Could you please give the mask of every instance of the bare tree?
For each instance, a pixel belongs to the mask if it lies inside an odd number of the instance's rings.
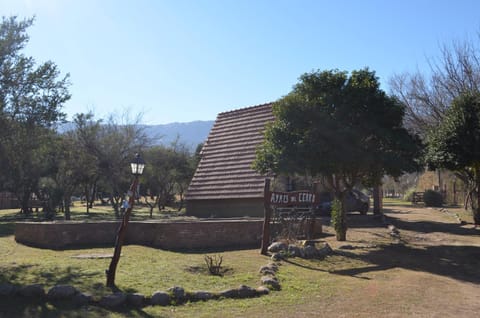
[[[405,126],[421,136],[425,136],[427,130],[438,125],[453,100],[464,92],[478,92],[480,88],[480,48],[476,42],[468,41],[454,42],[450,45],[442,45],[440,49],[441,53],[440,58],[427,60],[430,67],[428,76],[420,72],[396,74],[389,81],[391,92],[401,100],[406,107]],[[476,37],[480,40],[480,34]]]

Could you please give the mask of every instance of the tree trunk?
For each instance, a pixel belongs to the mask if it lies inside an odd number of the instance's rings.
[[[106,270],[107,279],[106,286],[109,287],[115,287],[115,279],[116,269],[121,255],[121,251],[126,233],[127,228],[130,216],[136,196],[135,192],[138,181],[138,177],[135,177],[130,188],[129,195],[129,206],[124,214],[123,219],[118,230],[115,243],[115,247],[113,256],[110,264],[108,270]]]
[[[28,191],[24,191],[22,194],[20,202],[21,206],[21,212],[26,215],[30,213],[31,211],[29,208],[30,197],[31,193]]]
[[[70,197],[65,197],[63,201],[64,208],[64,212],[65,220],[70,220],[71,218],[71,213],[70,208],[71,202]]]
[[[341,219],[340,221],[342,225],[341,226],[341,227],[336,230],[336,237],[337,241],[346,241],[347,226],[346,225],[346,214],[343,202],[342,201],[341,207],[342,205],[341,212]]]
[[[345,199],[346,195],[345,194],[346,191],[338,193],[334,193],[336,198],[340,203],[340,210],[338,216],[334,215],[335,213],[332,205],[332,218],[335,218],[334,223],[335,221],[335,225],[336,237],[337,241],[346,241],[347,226],[347,222],[345,204]]]
[[[373,189],[373,214],[376,215],[380,215],[381,213],[381,186],[374,186]]]
[[[480,167],[476,167],[475,170],[476,186],[476,190],[477,198],[476,196],[477,201],[477,205],[473,210],[472,208],[473,214],[473,216],[475,227],[479,225],[480,225]]]

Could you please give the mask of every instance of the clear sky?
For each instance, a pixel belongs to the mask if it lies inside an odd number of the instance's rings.
[[[477,42],[480,29],[480,0],[287,0],[164,0],[0,0],[0,12],[2,16],[36,17],[35,25],[29,29],[30,41],[25,51],[39,62],[53,60],[63,73],[70,73],[72,98],[63,109],[68,115],[91,110],[100,118],[114,112],[129,110],[131,114],[143,113],[143,122],[147,124],[212,120],[221,112],[273,101],[288,93],[301,74],[314,70],[337,69],[349,71],[366,67],[376,71],[384,89],[388,91],[388,80],[393,74],[418,69],[428,71],[427,58],[438,57],[440,45],[466,39]]]

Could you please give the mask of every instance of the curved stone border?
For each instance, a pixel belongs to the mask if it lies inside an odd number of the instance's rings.
[[[95,299],[91,294],[84,293],[69,285],[55,285],[46,292],[42,285],[38,284],[20,286],[8,284],[0,284],[0,297],[20,297],[33,302],[48,302],[54,304],[60,302],[66,302],[78,307],[89,305],[98,306],[110,309],[114,309],[124,306],[139,308],[147,306],[160,306],[179,305],[189,302],[203,301],[226,298],[242,299],[243,298],[251,298],[269,294],[270,290],[266,286],[261,286],[255,289],[241,284],[238,288],[229,289],[216,293],[205,291],[200,291],[186,292],[183,287],[175,286],[165,291],[156,291],[149,297],[139,293],[123,293],[119,292],[103,296],[99,299]]]

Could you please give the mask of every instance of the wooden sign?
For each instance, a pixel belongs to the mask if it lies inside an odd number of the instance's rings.
[[[289,206],[312,205],[318,202],[318,198],[314,193],[306,191],[299,191],[295,192],[269,192],[265,202],[268,202],[270,206]]]

